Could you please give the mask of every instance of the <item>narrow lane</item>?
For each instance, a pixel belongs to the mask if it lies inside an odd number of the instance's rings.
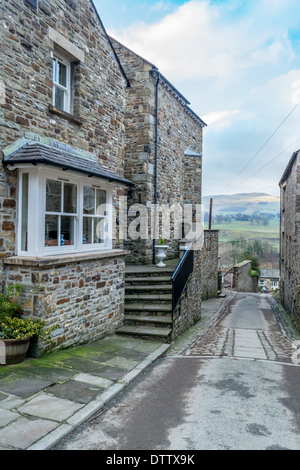
[[[168,355],[154,365],[140,378],[129,386],[124,393],[111,403],[103,415],[82,426],[58,445],[55,449],[68,450],[82,449],[105,450],[153,450],[254,450],[281,449],[300,450],[300,367],[293,364],[291,357],[294,351],[291,344],[282,334],[267,297],[248,294],[237,294],[222,312],[220,319],[205,336],[182,354]]]
[[[267,360],[288,363],[292,363],[292,356],[295,351],[292,342],[287,339],[282,333],[267,296],[256,294],[245,294],[237,293],[234,298],[228,305],[221,320],[197,343],[186,354],[192,356],[206,357],[211,356],[226,356],[230,357]]]

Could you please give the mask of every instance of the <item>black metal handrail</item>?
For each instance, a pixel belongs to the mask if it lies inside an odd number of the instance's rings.
[[[194,269],[194,250],[192,249],[193,243],[191,243],[184,254],[181,260],[172,276],[172,314],[174,314],[176,308],[180,300],[180,298]]]

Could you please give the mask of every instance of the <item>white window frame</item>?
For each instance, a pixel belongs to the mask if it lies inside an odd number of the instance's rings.
[[[19,167],[18,190],[18,217],[17,238],[16,243],[18,256],[27,256],[40,257],[52,255],[60,255],[74,253],[79,253],[92,252],[112,249],[112,238],[113,228],[112,219],[113,215],[112,200],[113,186],[102,179],[85,176],[72,171],[64,172],[58,169],[51,169],[40,166],[35,167],[23,165]],[[75,219],[74,226],[74,245],[45,247],[46,190],[46,183],[48,179],[68,182],[77,185],[77,215],[74,215]],[[106,191],[106,195],[107,215],[102,216],[106,218],[107,234],[103,243],[87,244],[83,243],[83,190],[84,186],[95,187]],[[22,206],[22,175],[28,172],[28,234],[27,251],[22,251],[21,247],[22,229],[22,222],[21,218]],[[101,218],[100,214],[95,216]],[[71,214],[62,214],[69,216]]]
[[[56,80],[58,76],[54,77],[54,69],[52,72],[53,85],[52,94],[52,103],[54,107],[56,107],[55,98],[55,91],[57,87],[64,92],[64,105],[62,111],[69,113],[71,113],[71,61],[62,55],[55,51],[53,57],[53,61],[60,62],[66,66],[66,87],[60,84]],[[55,70],[58,70],[57,66]]]

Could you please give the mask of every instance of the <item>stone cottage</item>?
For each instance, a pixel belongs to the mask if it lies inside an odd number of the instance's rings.
[[[0,181],[1,231],[1,285],[19,283],[23,285],[22,304],[27,315],[44,318],[48,327],[59,322],[61,328],[55,332],[54,346],[75,344],[99,338],[115,330],[123,322],[125,251],[113,240],[112,233],[114,200],[133,184],[124,177],[125,92],[129,82],[91,0],[5,0],[0,3],[1,20],[1,63],[0,146],[3,155]]]
[[[22,304],[26,315],[43,318],[48,328],[59,322],[60,328],[54,332],[54,347],[84,343],[121,330],[124,320],[125,284],[125,257],[129,264],[150,265],[155,263],[157,243],[151,236],[151,222],[141,219],[141,236],[134,238],[120,236],[124,212],[122,201],[128,197],[126,210],[136,203],[148,208],[150,204],[192,206],[192,224],[196,219],[195,208],[201,201],[202,171],[202,133],[205,123],[192,111],[186,98],[150,63],[109,37],[91,0],[4,0],[0,3],[2,64],[0,79],[0,145],[3,156],[0,187],[1,229],[0,243],[1,257],[0,269],[2,286],[18,283],[23,285]],[[185,290],[181,311],[170,304],[170,285],[159,286],[159,303],[166,303],[161,310],[172,317],[161,319],[164,325],[171,323],[171,330],[178,335],[200,318],[201,296],[201,257],[198,251],[193,261],[190,282]],[[173,235],[179,231],[182,237],[187,234],[171,220],[168,256],[178,259],[180,240]],[[146,296],[154,311],[156,306],[151,295]],[[176,268],[176,264],[169,269],[168,280]],[[160,322],[159,312],[155,311],[155,324]],[[142,313],[152,314],[143,306]]]
[[[290,314],[296,326],[300,329],[300,293],[299,289],[300,283],[300,254],[299,250],[300,244],[300,150],[294,152],[287,166],[279,183],[281,195],[281,213],[280,234],[281,238],[280,261],[280,290],[281,302]]]
[[[260,272],[259,282],[259,286],[268,290],[269,292],[277,290],[279,287],[279,282],[280,274],[279,270],[271,269],[261,269]]]

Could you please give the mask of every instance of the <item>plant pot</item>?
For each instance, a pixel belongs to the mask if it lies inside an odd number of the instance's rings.
[[[166,257],[166,251],[168,247],[167,245],[157,245],[156,247],[157,251],[157,255],[156,255],[159,260],[159,264],[158,262],[157,265],[159,267],[166,267],[166,264],[163,263],[163,261]]]
[[[17,364],[21,362],[25,359],[29,346],[30,342],[30,338],[25,340],[7,339],[0,339],[0,365],[8,365]]]

